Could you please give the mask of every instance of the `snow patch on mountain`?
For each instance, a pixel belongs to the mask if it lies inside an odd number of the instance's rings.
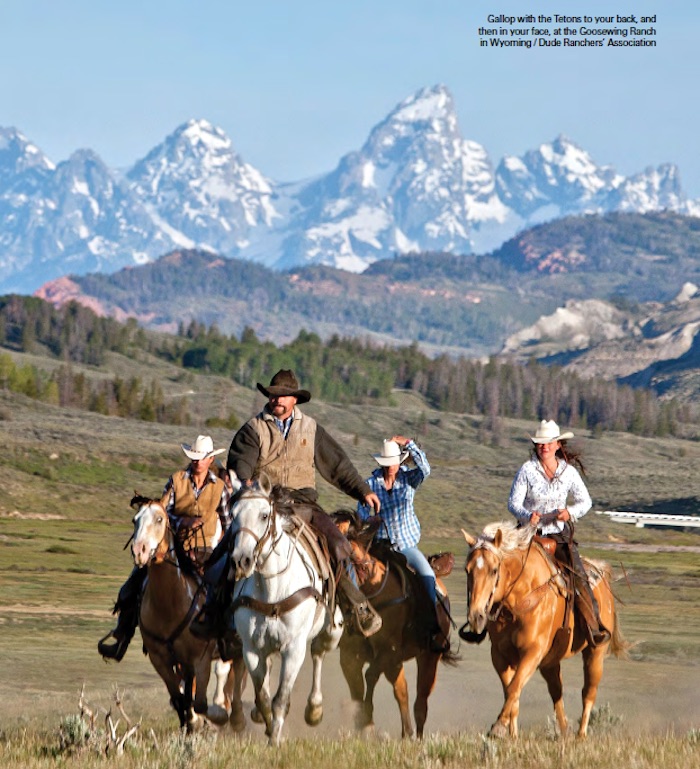
[[[41,281],[71,271],[110,270],[156,258],[172,248],[200,248],[281,268],[320,263],[358,272],[377,260],[412,252],[486,253],[527,227],[569,214],[669,210],[700,216],[700,201],[686,200],[677,168],[669,163],[625,178],[609,166],[599,166],[587,152],[563,135],[519,157],[505,156],[495,168],[483,145],[462,136],[449,89],[439,85],[413,93],[371,129],[362,147],[346,154],[331,172],[290,184],[278,184],[238,156],[227,133],[205,120],[191,120],[177,128],[122,176],[107,168],[95,153],[82,149],[57,166],[15,128],[0,128],[0,289],[33,290]]]

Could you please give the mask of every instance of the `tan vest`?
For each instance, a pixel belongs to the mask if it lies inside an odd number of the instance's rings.
[[[176,516],[203,518],[203,534],[207,547],[213,548],[218,542],[222,533],[217,509],[221,500],[224,487],[224,481],[218,478],[213,482],[209,481],[196,499],[191,480],[184,470],[174,473],[172,490],[174,494],[174,506],[172,514]],[[164,502],[167,507],[169,494],[164,497]]]
[[[293,421],[286,440],[280,431],[273,417],[264,411],[259,414],[251,421],[258,436],[261,449],[255,475],[265,472],[273,483],[296,489],[316,487],[315,448],[316,421],[295,408]]]

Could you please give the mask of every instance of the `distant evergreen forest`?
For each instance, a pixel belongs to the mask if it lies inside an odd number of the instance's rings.
[[[491,358],[486,362],[446,356],[430,358],[414,344],[404,347],[390,347],[363,340],[334,336],[324,343],[318,335],[302,331],[292,343],[280,347],[259,340],[251,329],[245,329],[239,338],[222,334],[215,325],[207,326],[194,321],[180,327],[178,335],[157,334],[143,330],[133,319],[123,324],[72,302],[60,310],[38,298],[12,295],[0,298],[0,346],[17,351],[47,355],[63,362],[52,374],[28,364],[19,367],[8,354],[0,355],[0,387],[59,405],[140,419],[185,424],[190,421],[185,400],[167,401],[158,381],[91,379],[73,370],[72,364],[103,365],[108,350],[132,357],[141,350],[198,373],[226,376],[247,387],[269,379],[279,368],[292,368],[303,385],[319,399],[334,402],[391,404],[393,388],[409,389],[421,394],[436,410],[483,415],[485,428],[497,437],[502,417],[536,420],[550,418],[571,427],[588,427],[595,431],[618,430],[643,435],[679,435],[681,425],[700,422],[692,406],[672,400],[662,401],[652,392],[598,379],[583,379],[560,369],[531,362],[524,366]],[[226,426],[236,427],[236,417],[232,414]]]

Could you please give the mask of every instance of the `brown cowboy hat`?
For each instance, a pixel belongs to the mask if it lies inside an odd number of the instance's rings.
[[[311,395],[309,391],[299,388],[299,384],[292,370],[279,370],[272,378],[269,387],[266,387],[260,383],[257,383],[257,387],[266,397],[277,396],[295,396],[299,404],[306,403],[311,399]]]

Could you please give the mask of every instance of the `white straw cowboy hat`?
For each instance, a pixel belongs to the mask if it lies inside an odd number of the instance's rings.
[[[272,378],[269,387],[266,387],[260,383],[257,383],[257,389],[267,397],[276,396],[287,396],[291,395],[297,398],[297,403],[301,404],[309,402],[311,398],[310,392],[299,387],[299,384],[292,370],[279,370]]]
[[[560,427],[552,420],[542,420],[536,431],[535,436],[529,436],[533,443],[540,444],[545,444],[557,441],[566,440],[574,437],[573,432],[568,432],[560,433]]]
[[[401,450],[397,442],[390,440],[384,440],[381,453],[372,455],[380,466],[389,466],[401,464],[408,456],[409,452]]]
[[[199,460],[215,456],[224,452],[226,449],[220,449],[214,450],[212,438],[207,435],[198,435],[193,445],[181,444],[181,447],[186,456],[191,460]]]

